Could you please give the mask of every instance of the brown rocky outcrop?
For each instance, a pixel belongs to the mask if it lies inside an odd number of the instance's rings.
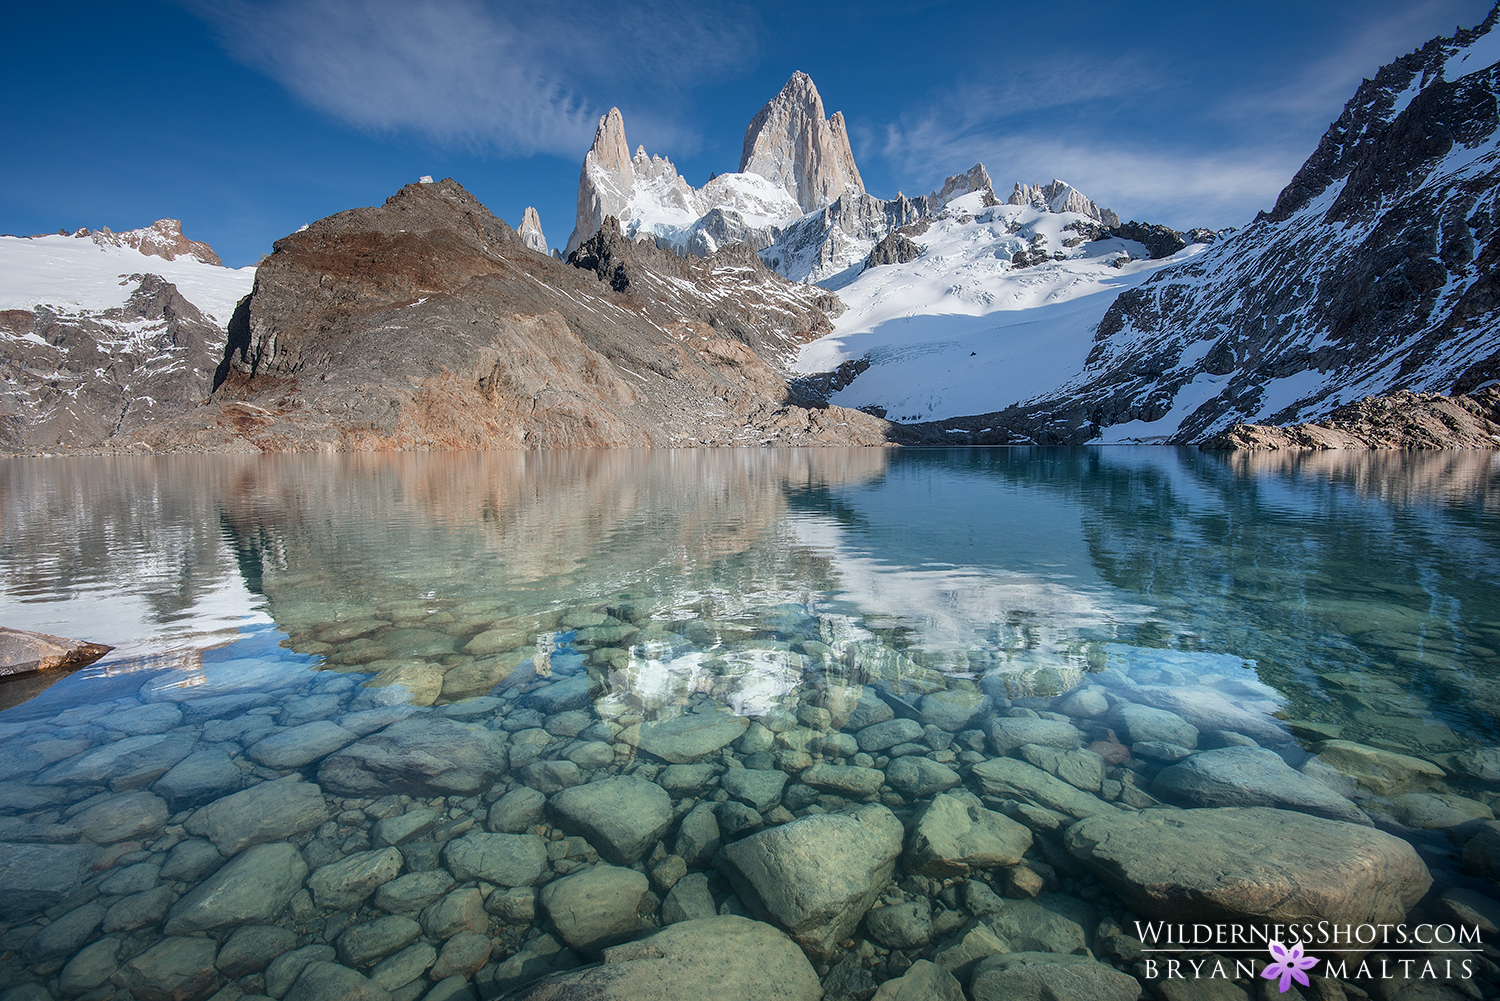
[[[1337,408],[1323,421],[1286,426],[1238,424],[1199,445],[1204,450],[1356,449],[1385,448],[1391,449],[1500,448],[1500,387],[1492,386],[1472,394],[1448,396],[1435,393],[1399,392],[1388,396],[1372,397]]]
[[[837,303],[825,290],[793,285],[759,266],[752,252],[739,248],[692,262],[624,238],[612,220],[573,257],[577,267],[532,253],[521,237],[452,180],[407,186],[380,207],[343,211],[278,241],[230,324],[228,348],[208,404],[116,443],[122,450],[227,451],[365,450],[727,444],[872,444],[886,442],[890,425],[860,412],[799,405],[773,360],[828,329],[824,309]]]
[[[746,129],[739,171],[758,174],[785,188],[807,213],[817,209],[846,194],[861,195],[866,191],[853,157],[842,112],[836,112],[831,119],[825,118],[822,100],[810,76],[800,71],[794,73],[780,92],[757,113]]]
[[[95,230],[81,229],[74,233],[74,237],[87,237],[100,246],[129,247],[147,255],[173,260],[180,256],[189,256],[209,265],[222,266],[222,261],[207,243],[187,239],[182,232],[180,220],[162,219],[148,227],[116,233],[105,227]]]

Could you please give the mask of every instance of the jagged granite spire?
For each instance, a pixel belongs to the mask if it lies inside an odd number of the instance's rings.
[[[811,78],[800,70],[792,75],[779,94],[758,112],[746,130],[739,170],[764,176],[790,193],[805,212],[816,210],[845,194],[863,194],[865,189],[853,157],[842,112],[835,113],[831,120],[825,119],[823,103]]]
[[[564,256],[571,253],[580,244],[598,231],[604,219],[609,216],[619,217],[628,204],[634,183],[634,174],[620,110],[612,107],[600,120],[591,148],[585,156],[580,175],[575,229],[567,242]]]
[[[533,206],[526,206],[518,232],[527,247],[545,255],[548,251],[547,244],[541,225],[538,212]]]

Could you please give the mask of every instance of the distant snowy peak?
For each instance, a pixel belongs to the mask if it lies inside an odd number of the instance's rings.
[[[745,132],[740,171],[716,176],[698,190],[681,177],[670,160],[639,147],[631,156],[621,113],[615,107],[602,117],[581,168],[575,228],[566,245],[564,257],[597,232],[607,217],[617,217],[627,237],[648,237],[661,245],[701,255],[730,244],[746,244],[762,250],[775,239],[775,230],[844,196],[863,197],[864,189],[841,112],[825,119],[823,102],[811,78],[799,71],[756,115]]]
[[[623,234],[632,239],[648,238],[658,244],[704,256],[723,246],[741,243],[761,249],[772,240],[772,226],[798,218],[803,212],[792,196],[774,182],[754,173],[723,174],[713,178],[699,190],[680,177],[670,159],[650,154],[640,145],[633,156],[628,155],[623,119],[617,108],[600,119],[593,145],[585,156],[580,176],[575,229],[568,240],[563,257],[571,254],[602,228],[605,218],[619,219]]]
[[[990,176],[982,163],[978,163],[966,173],[948,177],[940,190],[934,193],[934,197],[945,204],[955,199],[971,193],[981,193],[985,207],[999,204]]]
[[[146,255],[173,261],[180,257],[189,257],[205,264],[222,267],[222,261],[207,243],[187,239],[183,234],[180,220],[162,219],[147,227],[117,233],[104,226],[97,230],[81,228],[71,233],[64,229],[55,234],[41,234],[23,239],[50,239],[57,235],[81,240],[88,239],[101,248],[108,247],[130,248]]]
[[[803,212],[811,212],[844,195],[860,195],[866,191],[853,156],[842,112],[835,113],[830,120],[824,117],[824,104],[810,76],[797,70],[778,95],[765,105],[750,122],[745,134],[739,172],[757,174],[784,188],[795,200]]]
[[[1072,212],[1087,216],[1109,228],[1120,227],[1120,218],[1113,211],[1099,207],[1095,202],[1064,181],[1054,179],[1046,185],[1016,183],[1007,201],[1010,205],[1025,205],[1055,213]]]
[[[524,211],[521,223],[518,229],[518,233],[527,247],[545,255],[548,251],[547,242],[542,230],[538,212],[534,207],[528,206]]]

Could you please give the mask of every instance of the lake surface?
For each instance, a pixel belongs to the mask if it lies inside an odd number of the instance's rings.
[[[1364,818],[1414,844],[1441,890],[1496,893],[1463,869],[1462,851],[1500,799],[1500,456],[1483,452],[1242,454],[1120,447],[1057,449],[816,449],[58,459],[0,461],[0,624],[114,645],[113,653],[0,713],[0,840],[13,846],[0,922],[0,987],[35,982],[56,995],[98,997],[200,966],[195,998],[232,982],[242,995],[284,997],[302,967],[276,957],[316,948],[413,1001],[445,976],[463,976],[481,998],[594,958],[599,944],[559,923],[533,889],[604,863],[647,872],[614,939],[700,913],[754,912],[683,826],[710,811],[723,844],[805,817],[882,803],[909,826],[946,784],[891,778],[894,761],[923,759],[1038,834],[1027,861],[1046,889],[1016,890],[1013,866],[968,874],[1014,900],[1035,898],[1081,930],[1079,944],[1129,970],[1099,923],[1128,910],[1107,886],[1040,850],[1048,819],[976,783],[971,768],[995,756],[1018,758],[1126,811],[1152,806],[1155,776],[1187,756],[1239,745],[1268,749]],[[979,915],[947,880],[898,871],[876,903],[924,908],[927,939],[861,927],[851,951],[813,955],[824,975],[845,957],[877,982],[899,975]],[[623,775],[664,791],[665,826],[636,853],[556,805],[559,795]],[[477,832],[535,838],[545,866],[513,887],[454,861],[452,847]],[[1418,758],[1425,768],[1385,786],[1340,763],[1325,740]],[[224,913],[200,898],[245,859],[269,896]],[[1066,740],[1005,748],[993,724],[1017,718],[1065,727]],[[360,930],[397,915],[418,934],[360,954]],[[322,800],[272,809],[247,793],[275,782]],[[722,776],[742,768],[774,774],[774,792],[748,794]],[[1126,712],[1133,705],[1172,717],[1159,732]],[[880,747],[868,729],[895,719],[901,740]],[[0,689],[8,704],[32,693],[13,681]],[[1073,951],[1034,933],[1031,951]],[[313,875],[275,888],[288,866]],[[489,939],[483,957],[457,929]],[[1088,764],[1081,780],[1057,755]]]

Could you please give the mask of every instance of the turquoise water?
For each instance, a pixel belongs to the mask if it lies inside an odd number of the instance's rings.
[[[1437,821],[1375,795],[1349,793],[1378,824],[1414,840],[1441,885],[1470,885],[1454,853],[1500,798],[1483,763],[1500,743],[1500,458],[1477,452],[1225,455],[1161,448],[742,450],[11,460],[0,462],[0,624],[114,645],[109,656],[0,712],[0,780],[11,793],[0,838],[47,844],[45,828],[131,790],[156,790],[168,813],[98,847],[110,866],[156,866],[188,836],[182,823],[216,796],[295,772],[316,782],[322,756],[282,767],[245,756],[258,741],[308,722],[448,717],[510,737],[511,769],[474,796],[344,797],[347,816],[288,836],[314,862],[371,848],[369,828],[381,811],[431,808],[478,820],[505,789],[527,784],[518,760],[560,760],[590,741],[611,746],[591,768],[648,775],[661,764],[621,753],[620,732],[712,704],[786,734],[808,726],[807,706],[832,710],[878,687],[897,708],[950,689],[986,699],[984,712],[1054,712],[1070,692],[1090,688],[1129,701],[1129,684],[1197,686],[1241,715],[1244,732],[1298,768],[1330,737],[1416,756],[1442,765],[1462,817]],[[37,982],[58,996],[61,965],[90,943],[114,934],[119,968],[162,938],[161,919],[110,932],[105,919],[54,956],[29,943],[49,918],[125,900],[90,877],[76,890],[10,909],[0,933],[5,985]],[[45,776],[118,740],[142,735],[225,756],[237,771],[196,793],[111,774],[58,784]],[[495,996],[548,923],[491,917],[495,947],[471,981],[482,996]],[[585,690],[586,735],[536,716],[537,753],[516,751],[518,709],[574,678]],[[369,901],[311,915],[294,902],[269,923],[294,929],[300,946],[328,942],[377,911]],[[957,769],[985,715],[920,750]],[[864,960],[880,981],[898,969],[883,945]],[[392,990],[415,999],[430,985],[420,976]],[[922,799],[881,792],[901,816]],[[176,902],[195,882],[157,878]],[[840,805],[809,802],[765,823]],[[219,714],[205,698],[252,696]],[[265,992],[263,972],[238,984],[244,995]],[[862,764],[825,748],[819,760]],[[8,703],[33,693],[0,685]]]

